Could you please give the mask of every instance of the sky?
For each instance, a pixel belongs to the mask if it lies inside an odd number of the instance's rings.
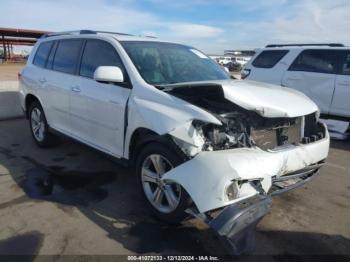
[[[209,54],[222,54],[225,49],[249,49],[258,48],[273,43],[292,43],[337,42],[350,45],[350,0],[267,0],[263,1],[243,0],[186,0],[71,0],[1,0],[0,27],[10,27],[56,31],[87,29],[102,30],[129,33],[139,35],[150,35],[162,39],[182,43],[193,46]]]

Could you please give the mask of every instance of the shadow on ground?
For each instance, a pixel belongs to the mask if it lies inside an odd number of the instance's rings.
[[[158,254],[178,254],[185,255],[196,254],[225,255],[226,252],[213,232],[207,228],[198,229],[194,220],[185,221],[182,225],[174,226],[165,224],[153,217],[143,199],[135,187],[134,176],[120,176],[116,173],[106,172],[90,172],[64,171],[64,168],[54,167],[46,167],[40,165],[32,169],[29,169],[26,175],[17,180],[18,185],[24,190],[29,198],[56,203],[59,208],[68,213],[71,208],[76,207],[87,217],[107,232],[108,237],[117,241],[130,251],[141,254],[149,253]],[[256,254],[302,255],[319,254],[348,254],[350,249],[350,241],[344,237],[302,232],[269,231],[257,231],[257,241]],[[16,237],[8,243],[16,242]],[[0,244],[0,253],[4,250]],[[29,251],[30,247],[23,252]]]
[[[0,254],[3,255],[9,254],[24,255],[33,255],[37,254],[40,249],[44,236],[40,232],[34,231],[12,237],[5,240],[0,241]]]

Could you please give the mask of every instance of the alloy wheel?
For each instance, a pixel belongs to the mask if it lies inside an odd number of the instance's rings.
[[[141,171],[141,175],[142,185],[146,196],[152,205],[160,212],[165,213],[169,213],[174,211],[178,206],[180,201],[181,193],[181,188],[178,184],[170,182],[166,182],[161,179],[163,175],[174,167],[164,156],[157,154],[152,154],[147,157],[143,162]]]

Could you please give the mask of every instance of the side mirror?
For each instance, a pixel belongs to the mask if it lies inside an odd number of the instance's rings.
[[[94,73],[94,80],[102,82],[122,83],[123,81],[124,83],[124,77],[122,72],[120,68],[116,66],[101,66],[97,67]]]

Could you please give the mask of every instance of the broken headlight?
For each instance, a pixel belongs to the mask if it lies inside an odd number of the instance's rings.
[[[226,117],[222,116],[224,117],[220,117],[222,124],[221,126],[196,120],[193,121],[192,124],[199,134],[201,134],[205,142],[203,146],[203,150],[208,151],[219,150],[223,150],[233,148],[250,146],[251,142],[247,130],[242,123],[240,123],[238,119]]]
[[[234,181],[227,186],[225,191],[228,202],[229,201],[233,200],[237,198],[239,194],[238,186],[236,181]]]

